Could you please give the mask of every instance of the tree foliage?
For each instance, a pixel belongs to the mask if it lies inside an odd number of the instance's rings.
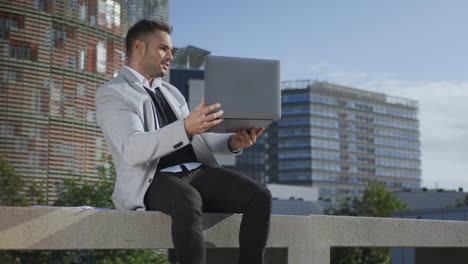
[[[69,179],[65,179],[62,184],[58,186],[59,193],[55,205],[60,206],[81,206],[85,205],[102,208],[114,208],[111,198],[116,177],[116,171],[111,157],[109,155],[103,159],[105,165],[99,165],[97,168],[99,176],[98,181],[86,181],[81,178],[77,180]],[[81,251],[67,252],[73,254],[72,259],[79,260],[78,262],[69,262],[72,263],[80,263],[121,264],[131,263],[140,264],[148,263],[163,264],[169,264],[166,254],[159,250],[90,250],[86,251]]]
[[[62,183],[57,183],[58,197],[54,204],[57,206],[83,206],[85,205],[102,208],[109,208],[113,209],[114,207],[111,197],[116,176],[115,169],[111,158],[109,157],[104,158],[105,163],[97,167],[99,177],[95,180],[91,181],[87,181],[82,178],[74,179],[64,179]]]
[[[0,251],[0,263],[5,264],[27,264],[31,263],[38,264],[76,264],[80,263],[99,264],[144,264],[148,263],[161,264],[170,264],[165,253],[159,250],[79,250],[57,251],[18,251]],[[80,206],[87,205],[95,207],[108,208],[113,208],[113,204],[111,198],[116,175],[113,163],[111,157],[107,157],[103,160],[105,165],[98,166],[99,177],[95,180],[91,181],[87,181],[81,178],[75,179],[65,179],[62,183],[58,185],[58,198],[54,204],[57,206]],[[34,204],[45,204],[44,194],[40,188],[33,184],[25,194],[21,194],[21,190],[25,183],[20,174],[16,172],[13,166],[7,162],[3,155],[0,154],[0,204],[12,206],[28,206]]]
[[[463,200],[459,199],[456,199],[455,204],[456,207],[463,207],[468,206],[468,194],[466,194]],[[452,207],[450,203],[449,205],[446,206],[448,207]]]
[[[324,211],[326,214],[335,215],[358,216],[373,217],[389,217],[391,213],[407,209],[407,205],[400,200],[392,193],[388,191],[384,185],[373,182],[371,182],[361,198],[355,198],[351,201],[347,201],[341,204],[340,208],[331,207]],[[390,248],[366,248],[362,247],[358,248],[352,248],[332,248],[331,253],[331,264],[385,264],[390,263]]]
[[[46,204],[45,195],[43,189],[44,183],[38,183],[34,181],[25,181],[25,180],[6,159],[5,154],[0,152],[0,205],[7,206],[19,206],[42,205]]]

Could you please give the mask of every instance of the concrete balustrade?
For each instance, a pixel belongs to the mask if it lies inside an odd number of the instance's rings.
[[[330,260],[330,247],[405,247],[431,248],[435,250],[416,250],[416,263],[468,263],[468,222],[453,221],[400,219],[328,216],[319,215],[305,216],[293,216],[273,215],[266,257],[266,262],[270,264],[290,263],[295,264],[309,263],[314,264],[328,264]],[[159,212],[146,212],[103,210],[89,210],[65,208],[46,208],[0,207],[0,250],[24,249],[33,250],[105,249],[161,249],[172,248],[170,225],[170,217]],[[238,235],[241,215],[205,214],[203,220],[204,231],[207,248],[207,263],[235,263],[238,244]],[[440,260],[440,254],[444,255],[443,262],[434,262]]]

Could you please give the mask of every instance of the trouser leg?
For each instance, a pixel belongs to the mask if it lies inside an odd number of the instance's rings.
[[[183,175],[178,173],[158,173],[146,194],[145,199],[145,204],[148,210],[157,211],[161,211],[171,216],[172,220],[172,238],[178,259],[181,264],[205,264],[205,249],[201,223],[202,209],[202,200],[197,190],[193,188]]]
[[[239,263],[246,264],[263,264],[264,253],[268,237],[271,211],[271,193],[267,188],[244,175],[232,170],[221,168],[205,168],[192,183],[201,195],[203,202],[203,211],[207,212],[226,213],[243,213],[239,237],[239,244],[240,250]]]

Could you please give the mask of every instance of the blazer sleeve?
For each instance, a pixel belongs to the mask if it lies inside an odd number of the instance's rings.
[[[143,120],[145,116],[138,116],[136,109],[138,107],[143,107],[143,102],[135,103],[131,103],[127,98],[112,90],[101,87],[96,91],[96,112],[97,120],[111,147],[113,153],[117,152],[127,164],[136,165],[152,160],[158,159],[190,143],[186,133],[183,120],[178,120],[162,128],[151,131],[145,131]],[[144,109],[141,109],[142,114]]]
[[[209,146],[213,153],[218,154],[230,154],[239,155],[242,153],[242,149],[240,152],[235,152],[237,153],[231,152],[231,151],[228,146],[228,141],[231,135],[234,135],[231,133],[213,133],[207,132],[209,133],[205,133],[201,134],[202,137],[208,146]]]

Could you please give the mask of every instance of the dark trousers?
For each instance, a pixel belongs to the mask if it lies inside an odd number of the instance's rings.
[[[201,220],[202,212],[223,213],[243,213],[240,229],[239,240],[240,254],[238,263],[247,264],[262,264],[269,231],[271,208],[271,194],[267,188],[248,177],[235,171],[223,168],[211,168],[203,166],[190,172],[184,171],[178,173],[158,172],[145,196],[145,205],[148,210],[161,211],[171,216],[172,220],[172,237],[178,259],[181,264],[205,264],[205,248]]]

